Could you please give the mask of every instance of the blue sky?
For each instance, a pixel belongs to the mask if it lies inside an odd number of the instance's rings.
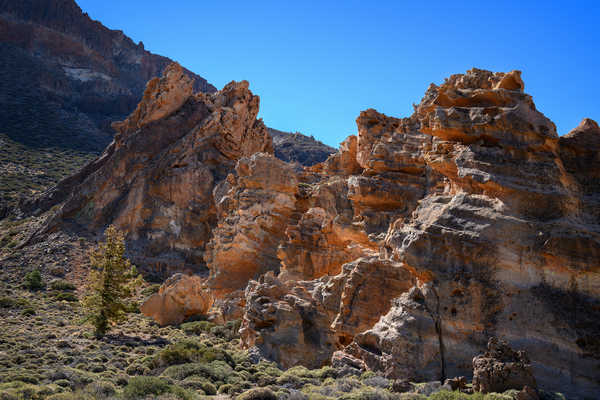
[[[430,82],[441,83],[445,77],[475,67],[497,71],[522,70],[527,92],[533,95],[537,108],[556,123],[559,134],[567,133],[585,117],[600,120],[600,1],[463,1],[279,1],[111,0],[75,0],[84,11],[110,28],[122,30],[135,41],[143,41],[147,50],[175,59],[219,88],[232,80],[248,79],[252,91],[261,97],[261,116],[268,126],[286,131],[301,131],[336,147],[346,136],[356,133],[355,120],[361,110],[372,108],[392,116],[403,117],[412,114],[412,104],[419,102]]]

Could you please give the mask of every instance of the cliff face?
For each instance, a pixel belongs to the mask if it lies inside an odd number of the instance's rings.
[[[2,132],[14,139],[31,146],[40,147],[54,146],[96,152],[100,152],[112,139],[113,132],[109,123],[123,118],[133,110],[140,99],[147,81],[161,74],[172,60],[146,51],[142,43],[136,44],[122,32],[111,30],[84,14],[73,0],[0,0],[0,57],[3,61],[0,66],[0,122]],[[194,78],[196,90],[210,93],[217,90],[204,79],[186,70],[187,75]]]
[[[112,124],[118,133],[102,155],[74,176],[60,182],[57,186],[32,202],[31,208],[47,208],[66,199],[57,213],[45,226],[44,232],[72,227],[93,233],[101,232],[108,224],[113,224],[126,232],[132,260],[146,272],[164,276],[175,271],[201,271],[204,265],[203,251],[218,220],[212,190],[232,172],[238,159],[261,151],[272,153],[271,139],[262,121],[256,119],[260,100],[249,91],[247,82],[232,82],[214,94],[193,93],[193,81],[178,64],[172,64],[165,71],[162,77],[151,80],[138,107],[126,120]]]
[[[472,358],[484,350],[490,337],[498,336],[530,354],[535,379],[543,389],[560,391],[574,397],[594,396],[599,390],[600,332],[600,180],[600,128],[588,119],[568,135],[559,138],[553,123],[534,107],[517,70],[506,74],[474,69],[448,78],[441,86],[431,85],[410,118],[397,119],[366,109],[357,119],[358,135],[349,137],[325,162],[302,169],[274,158],[269,132],[257,117],[259,99],[249,91],[247,82],[231,83],[215,94],[193,94],[192,83],[181,68],[173,64],[160,79],[151,81],[139,106],[125,121],[114,124],[119,134],[99,159],[37,200],[37,205],[60,202],[60,192],[70,195],[43,231],[83,227],[98,234],[109,222],[126,231],[133,262],[148,272],[198,271],[206,264],[210,271],[206,284],[223,319],[242,317],[242,342],[285,367],[301,364],[313,367],[350,360],[394,378],[422,381],[472,374]]]
[[[232,269],[243,268],[244,280],[230,282],[229,292],[245,289],[242,330],[243,341],[287,367],[299,364],[318,366],[328,363],[336,350],[364,361],[368,368],[384,372],[388,377],[427,380],[470,374],[472,360],[492,336],[500,336],[531,353],[534,373],[542,388],[561,390],[575,396],[591,395],[598,391],[600,276],[600,235],[598,162],[600,158],[600,129],[589,119],[560,139],[553,123],[537,110],[517,71],[506,74],[475,69],[449,78],[444,84],[431,86],[411,117],[398,120],[368,109],[357,118],[358,136],[349,138],[327,161],[289,178],[291,171],[266,155],[256,155],[237,164],[266,165],[270,175],[279,170],[278,178],[264,180],[265,168],[244,168],[223,198],[247,194],[260,209],[233,202],[219,214],[219,229],[213,232],[212,243],[231,242],[226,246],[208,246],[210,276],[237,275]],[[260,276],[266,265],[271,272],[245,287],[245,276]],[[261,221],[258,234],[244,234],[244,242],[234,239],[243,232],[256,231],[255,221]],[[226,265],[227,258],[245,260],[243,264]],[[268,262],[250,254],[268,255]],[[225,298],[221,285],[215,293]]]

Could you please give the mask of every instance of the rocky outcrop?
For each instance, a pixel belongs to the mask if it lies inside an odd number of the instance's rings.
[[[448,78],[442,85],[431,85],[410,118],[397,119],[368,109],[357,118],[358,135],[349,137],[325,162],[303,169],[275,159],[266,127],[257,119],[258,101],[244,82],[228,84],[219,94],[188,94],[189,83],[175,66],[170,74],[149,86],[148,102],[155,98],[176,100],[141,105],[128,121],[116,126],[122,131],[102,156],[69,182],[75,189],[46,229],[65,229],[76,224],[98,232],[109,221],[126,230],[135,265],[156,270],[201,269],[205,262],[210,271],[207,284],[224,319],[242,317],[242,343],[285,367],[301,364],[313,367],[348,361],[348,373],[370,368],[396,380],[438,381],[457,376],[472,377],[472,359],[482,352],[491,336],[501,337],[531,355],[531,372],[542,389],[561,391],[573,398],[591,397],[598,391],[600,276],[600,223],[597,167],[599,151],[597,125],[589,120],[561,139],[552,122],[536,109],[517,71],[498,73],[475,69]],[[180,101],[181,107],[164,108]]]
[[[51,205],[54,193],[67,193],[68,197],[56,214],[45,227],[46,232],[71,226],[97,233],[111,223],[126,232],[130,256],[135,264],[147,273],[163,276],[180,271],[200,272],[204,265],[204,249],[217,222],[217,209],[212,194],[214,188],[232,172],[238,159],[259,152],[272,152],[272,142],[262,121],[256,119],[259,109],[259,98],[249,91],[247,82],[232,82],[215,94],[191,93],[192,82],[179,65],[173,64],[166,71],[162,78],[150,81],[141,103],[129,118],[114,125],[120,132],[101,156],[75,176],[64,181],[36,201]]]
[[[250,279],[254,279],[268,271],[279,272],[279,261],[277,257],[277,245],[285,237],[285,226],[293,217],[298,189],[298,180],[291,166],[268,154],[258,153],[249,158],[243,158],[238,161],[236,168],[236,177],[230,175],[214,192],[214,199],[218,213],[222,218],[213,232],[213,237],[207,247],[205,257],[211,271],[210,278],[210,286],[217,297],[238,290],[243,290]]]
[[[357,118],[358,136],[347,139],[338,152],[323,163],[298,172],[294,211],[288,209],[269,246],[278,248],[279,263],[271,257],[270,271],[280,274],[270,283],[250,283],[245,292],[244,341],[287,367],[299,363],[318,367],[337,350],[373,369],[396,379],[436,380],[471,374],[471,361],[485,346],[490,336],[500,335],[532,355],[532,372],[541,385],[580,397],[597,390],[597,375],[592,366],[600,358],[593,332],[599,328],[593,317],[600,298],[600,220],[598,216],[597,147],[597,126],[590,120],[560,139],[552,122],[536,109],[531,97],[525,94],[520,72],[498,73],[475,69],[449,78],[440,86],[432,84],[410,118],[396,119],[368,109]],[[309,350],[302,353],[278,345],[295,340]],[[226,222],[243,210],[234,208],[219,217]],[[249,222],[237,221],[228,229],[239,230]],[[306,326],[311,331],[315,341],[306,340]],[[208,266],[218,271],[221,266],[208,262]]]
[[[111,30],[84,14],[74,0],[1,0],[0,5],[0,57],[3,61],[0,65],[0,124],[4,133],[15,140],[33,147],[59,147],[99,153],[109,144],[114,134],[109,123],[122,119],[134,110],[142,95],[147,82],[154,77],[159,76],[172,60],[146,51],[142,42],[136,44],[121,31]],[[206,80],[186,70],[186,74],[195,81],[195,90],[210,93],[217,91]]]
[[[197,276],[189,276],[179,273],[173,275],[162,284],[158,292],[150,296],[140,307],[140,311],[145,315],[151,317],[162,326],[172,324],[179,324],[191,316],[200,315],[206,315],[213,303],[212,296],[205,283],[205,280]]]
[[[527,387],[531,390],[536,388],[536,382],[531,369],[530,361],[525,352],[521,351],[514,352],[507,343],[492,336],[488,342],[487,351],[483,354],[478,356],[473,359],[473,390],[485,393],[494,392],[501,393],[507,390],[512,389],[521,390]]]

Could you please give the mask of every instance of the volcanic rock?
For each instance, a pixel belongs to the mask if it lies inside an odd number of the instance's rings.
[[[190,317],[196,315],[205,315],[211,307],[213,303],[212,297],[205,284],[205,280],[197,276],[189,276],[179,273],[173,275],[162,284],[158,292],[150,296],[140,307],[140,311],[145,315],[151,317],[162,326],[170,324],[178,324]]]
[[[286,368],[299,364],[314,367],[345,360],[383,374],[386,379],[439,382],[454,376],[471,377],[473,358],[483,351],[490,337],[500,337],[531,355],[531,374],[543,389],[563,392],[574,398],[593,397],[600,389],[597,365],[600,359],[600,218],[598,126],[590,119],[560,139],[553,123],[537,110],[517,71],[502,73],[473,69],[430,87],[410,118],[391,118],[370,108],[357,117],[358,135],[349,137],[338,151],[321,164],[302,169],[273,158],[270,137],[261,121],[256,120],[259,99],[248,90],[248,83],[231,83],[216,95],[192,94],[179,108],[163,109],[161,103],[141,105],[103,156],[68,181],[70,196],[45,231],[85,226],[97,233],[109,222],[125,229],[134,264],[151,271],[200,270],[205,262],[210,272],[208,285],[224,320],[242,317],[241,343]],[[152,84],[148,90],[159,90],[159,98],[183,99],[190,84],[177,72],[172,85]]]
[[[213,189],[232,172],[238,159],[259,152],[272,152],[272,141],[262,121],[256,119],[259,109],[259,99],[248,90],[248,82],[231,82],[220,91],[209,95],[201,93],[191,94],[192,82],[177,64],[172,64],[162,78],[150,81],[142,102],[129,118],[114,125],[120,132],[101,156],[77,174],[63,181],[36,201],[47,206],[58,201],[65,193],[69,196],[46,226],[44,233],[68,226],[97,233],[110,223],[125,231],[131,260],[146,273],[164,277],[174,272],[200,272],[204,266],[204,249],[217,222],[217,209],[212,196]]]
[[[501,393],[510,389],[515,389],[520,390],[526,387],[536,389],[536,382],[532,372],[530,362],[525,352],[521,351],[515,352],[509,347],[507,343],[492,336],[488,343],[488,351],[483,354],[478,356],[473,359],[473,390],[485,393],[494,392]]]
[[[369,369],[380,371],[388,378],[424,381],[442,380],[450,376],[470,375],[471,360],[484,348],[490,336],[501,335],[533,356],[531,368],[539,384],[576,396],[591,395],[599,386],[594,366],[600,356],[594,334],[600,327],[595,319],[600,297],[600,232],[597,127],[590,119],[565,137],[559,139],[554,124],[536,109],[531,97],[525,94],[520,72],[498,73],[475,69],[452,76],[439,86],[432,84],[410,118],[394,119],[370,109],[357,118],[358,136],[347,139],[338,152],[324,162],[298,173],[296,211],[287,222],[287,238],[279,239],[280,273],[276,293],[263,284],[250,283],[246,290],[245,343],[257,346],[283,366],[301,364],[317,366],[338,350],[363,361]],[[363,257],[378,266],[357,275],[373,278],[362,281],[353,278],[353,260]],[[287,348],[275,350],[282,339],[300,338],[309,356]],[[381,290],[394,270],[403,271],[394,290]],[[302,327],[310,326],[315,343],[303,339]],[[268,321],[256,311],[270,306]]]
[[[272,128],[267,128],[273,139],[274,151],[274,155],[281,160],[292,163],[298,163],[304,166],[311,166],[324,161],[332,154],[336,152],[335,148],[326,145],[311,136],[307,136],[298,132],[293,133],[280,131]]]

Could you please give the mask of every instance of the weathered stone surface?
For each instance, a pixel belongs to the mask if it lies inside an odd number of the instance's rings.
[[[250,281],[246,289],[246,307],[240,331],[242,340],[247,347],[257,347],[263,356],[276,360],[285,368],[300,364],[319,367],[329,363],[329,359],[335,348],[334,338],[331,330],[327,328],[329,319],[322,305],[313,300],[310,291],[314,289],[314,284],[305,285],[301,284],[291,287],[280,281],[271,271],[261,276],[260,281]]]
[[[198,276],[190,276],[179,273],[173,275],[162,284],[158,292],[150,296],[140,307],[140,311],[145,315],[151,317],[162,326],[172,324],[178,324],[190,317],[196,315],[206,315],[213,303],[212,296],[205,283],[205,280]]]
[[[533,389],[537,388],[535,379],[532,372],[530,362],[525,352],[521,351],[514,351],[509,347],[507,343],[492,336],[488,343],[488,350],[483,354],[478,356],[473,359],[473,390],[485,393],[494,392],[500,393],[510,389],[515,389],[520,390],[526,387]]]
[[[123,121],[113,123],[112,127],[122,135],[132,133],[151,122],[166,117],[181,107],[189,98],[193,93],[193,79],[187,76],[181,66],[177,63],[173,63],[166,68],[161,78],[156,77],[148,82],[144,95],[137,107],[129,117]]]
[[[298,353],[269,355],[285,364],[322,362],[325,353],[340,350],[393,379],[439,380],[451,376],[471,376],[471,359],[481,351],[490,336],[500,335],[532,355],[532,371],[541,385],[576,396],[588,396],[598,389],[598,374],[593,368],[600,356],[594,334],[600,327],[595,318],[600,296],[600,228],[598,184],[598,127],[588,119],[567,136],[559,138],[553,123],[537,110],[530,96],[526,94],[518,70],[505,74],[473,69],[465,74],[453,75],[441,86],[431,85],[412,117],[398,120],[368,109],[357,118],[358,137],[350,137],[330,159],[297,175],[308,185],[295,209],[301,216],[287,228],[288,238],[279,244],[281,286],[275,300],[268,291],[255,298],[278,309],[277,302],[302,287],[304,306],[319,311],[311,322],[330,344],[320,349],[309,345],[310,360]],[[258,322],[246,339],[267,348],[277,346],[280,331],[297,338],[300,324],[283,327],[275,316],[264,330]],[[356,276],[371,276],[353,291],[346,285],[354,280],[351,266],[360,256],[378,260],[378,266]],[[394,268],[405,271],[397,290],[380,290]],[[259,287],[250,284],[245,298],[252,299]],[[296,315],[301,313],[292,301],[283,308]],[[359,325],[343,319],[347,315],[356,315]],[[247,301],[247,309],[255,309],[257,300]]]
[[[258,278],[262,274],[268,271],[279,272],[279,260],[277,256],[277,245],[284,239],[286,226],[293,217],[298,189],[298,180],[291,166],[268,154],[258,153],[249,158],[243,158],[238,161],[236,168],[237,177],[230,177],[224,186],[233,186],[225,193],[226,187],[216,189],[214,195],[219,215],[224,216],[213,232],[213,237],[207,247],[205,257],[210,269],[210,286],[217,297],[221,297],[227,293],[245,288],[249,280]]]
[[[60,183],[54,191],[66,191],[70,195],[56,215],[46,226],[46,232],[72,224],[97,234],[110,222],[126,232],[129,252],[133,262],[145,272],[164,277],[179,271],[201,271],[204,266],[204,249],[217,222],[217,211],[212,194],[214,187],[232,172],[238,159],[259,151],[272,152],[272,141],[262,121],[255,119],[259,109],[259,98],[249,91],[247,82],[231,82],[220,91],[210,95],[201,93],[190,95],[192,83],[178,65],[171,65],[161,79],[150,82],[140,106],[125,122],[116,125],[120,133],[100,157],[76,175]]]
[[[298,163],[304,166],[311,166],[324,161],[332,154],[336,152],[335,148],[328,146],[311,136],[310,137],[298,132],[293,133],[280,131],[272,128],[267,128],[273,139],[274,155],[281,160],[292,163]]]

